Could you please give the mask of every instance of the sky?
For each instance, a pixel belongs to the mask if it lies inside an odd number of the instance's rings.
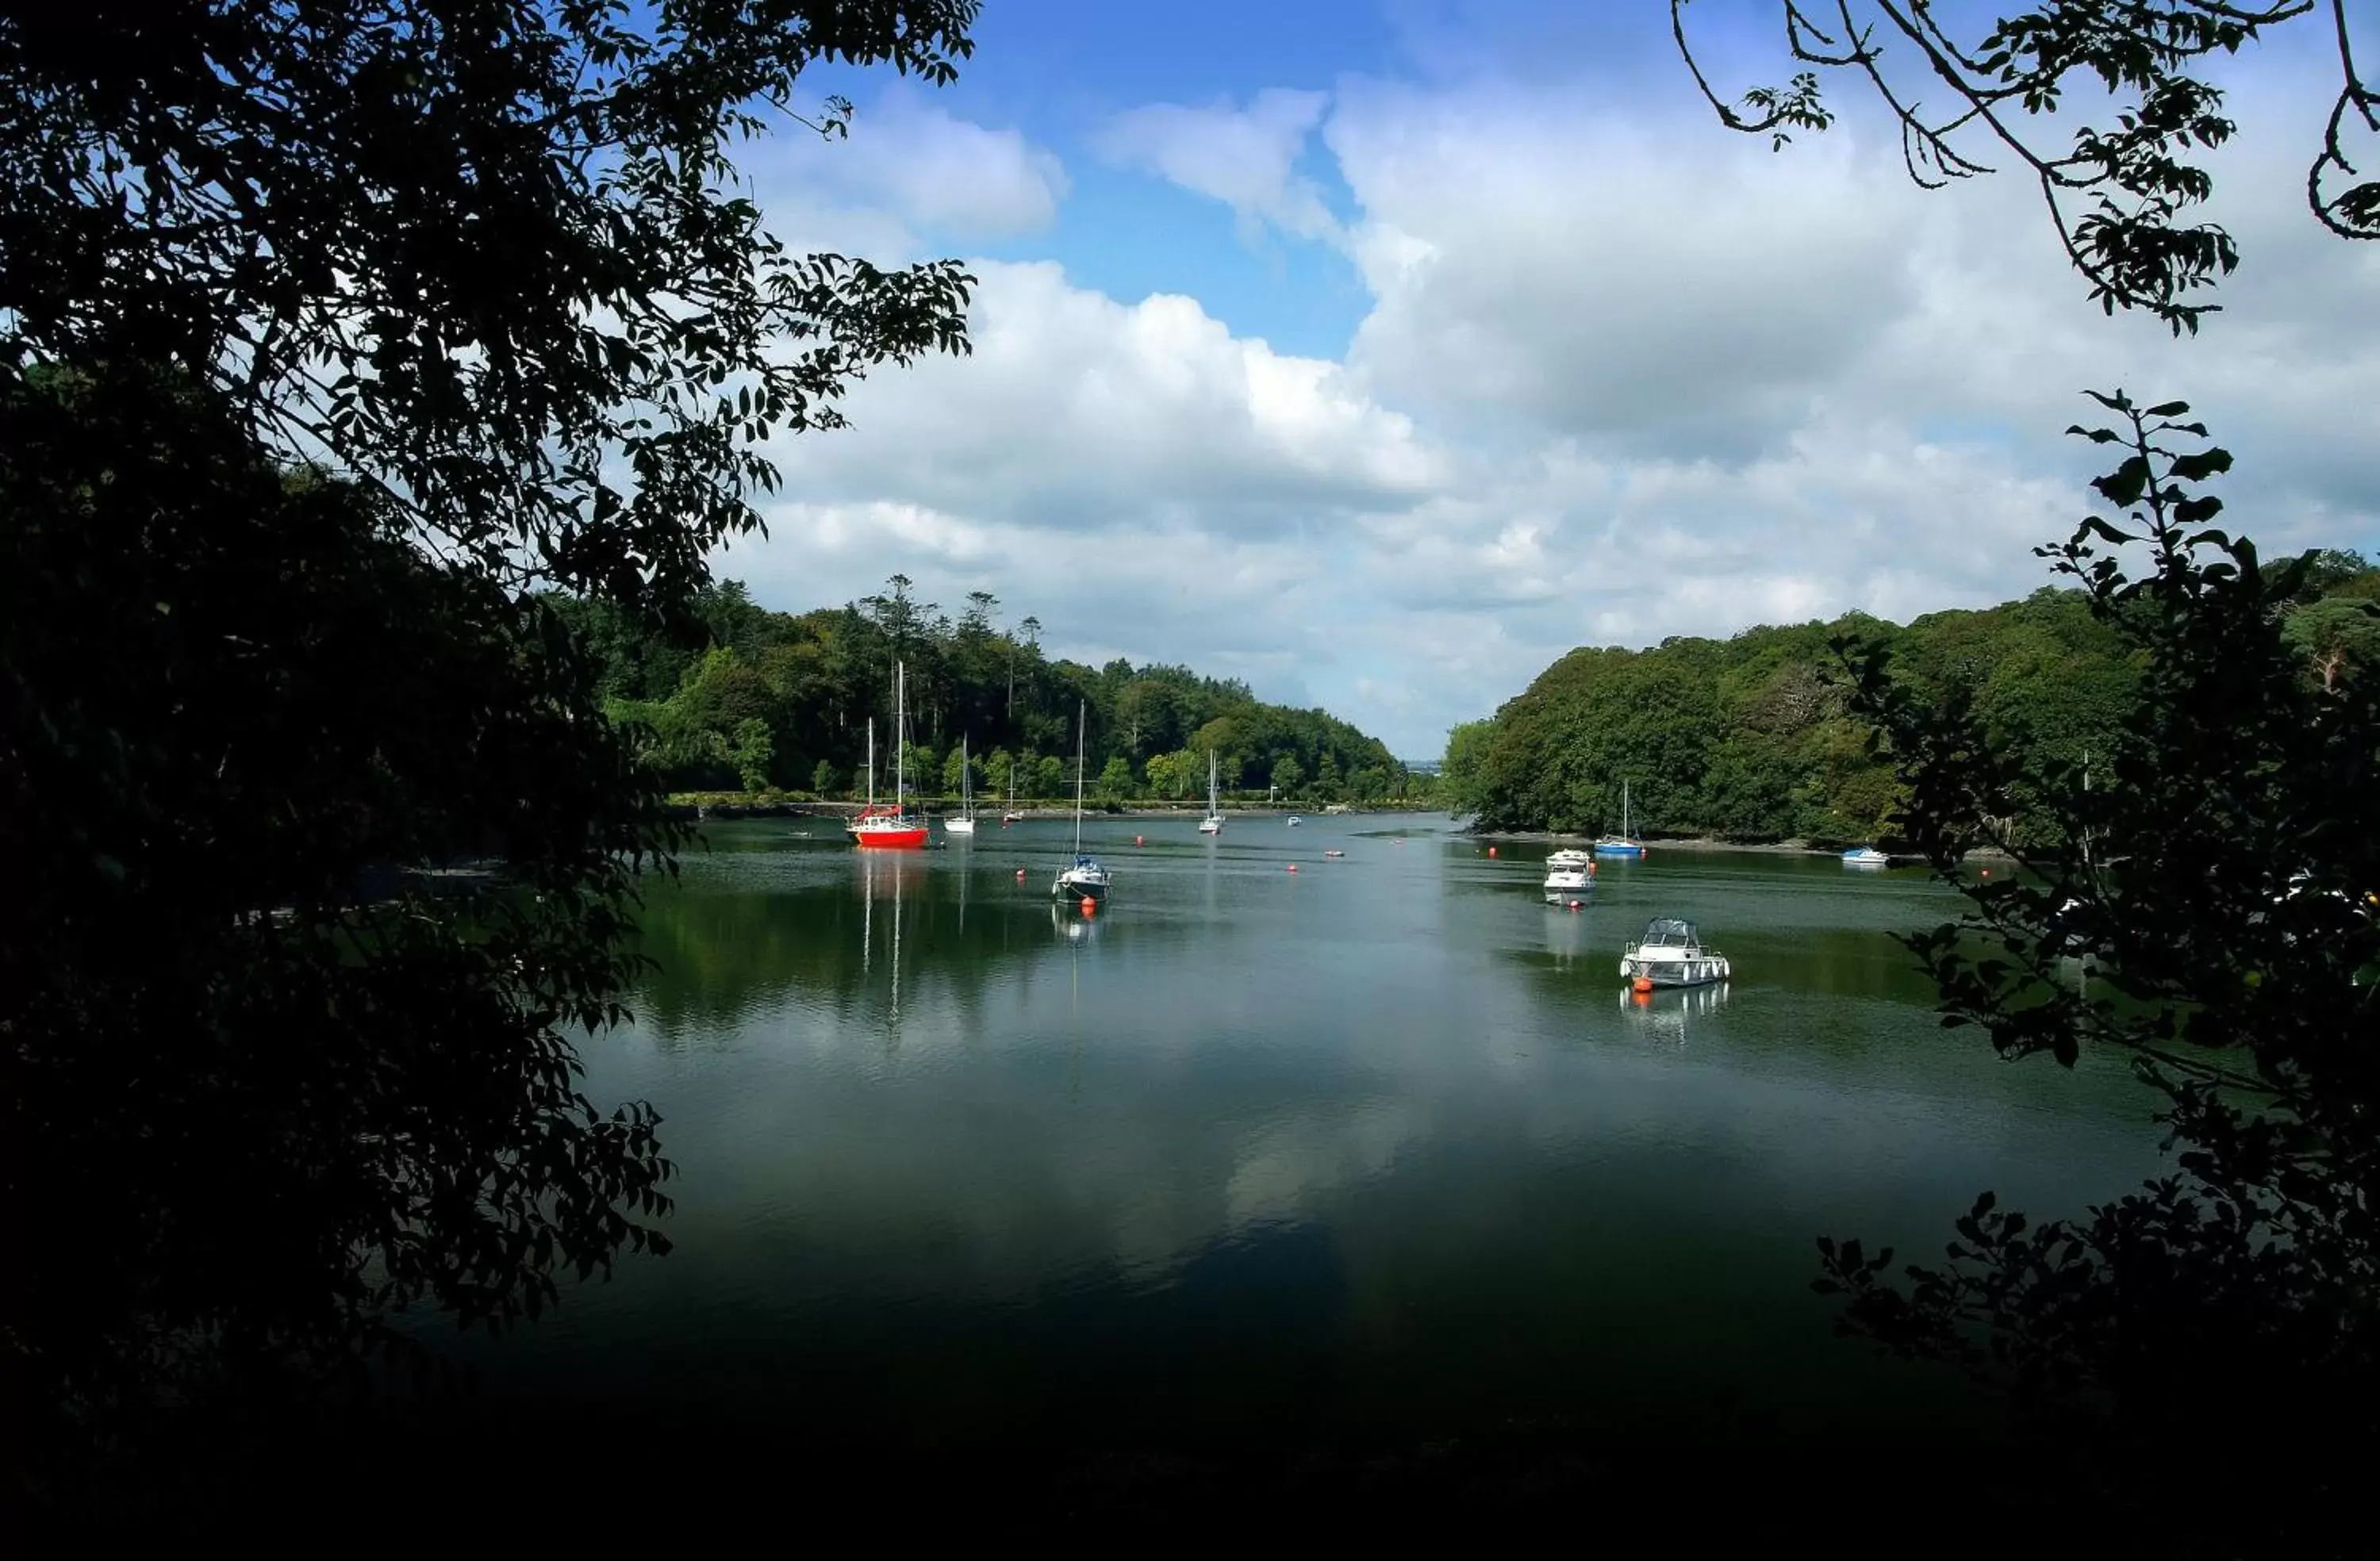
[[[2085,388],[2188,401],[2237,458],[2224,518],[2272,553],[2321,545],[2380,552],[2379,248],[2332,239],[2304,212],[2301,183],[2331,92],[2325,32],[2301,24],[2216,69],[2241,133],[2209,163],[2243,260],[2200,335],[2177,342],[2151,317],[2103,314],[2059,251],[2034,188],[2007,174],[1930,193],[1908,182],[1893,129],[1852,81],[1829,82],[1840,123],[1779,151],[1717,125],[1670,46],[1666,6],[1521,0],[1223,0],[1172,7],[1091,0],[989,0],[957,82],[939,90],[885,73],[813,72],[805,88],[857,104],[847,141],[788,133],[746,146],[740,160],[781,238],[888,264],[953,256],[976,274],[971,355],[877,372],[844,403],[851,428],[783,442],[766,538],[741,538],[712,562],[768,607],[796,611],[869,595],[898,572],[954,614],[972,589],[994,593],[1006,624],[1034,615],[1051,656],[1184,664],[1351,720],[1407,758],[1436,757],[1452,723],[1488,715],[1565,651],[1869,612],[1891,619],[2021,597],[2051,579],[2032,548],[2070,531],[2105,455],[2062,431],[2094,413]],[[1699,0],[1688,13],[1706,67],[1727,95],[1789,75],[1767,5]]]

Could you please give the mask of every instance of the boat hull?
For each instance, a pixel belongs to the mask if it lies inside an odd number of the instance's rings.
[[[1103,901],[1107,897],[1111,885],[1104,880],[1078,877],[1072,872],[1061,874],[1052,885],[1052,898],[1064,899]]]
[[[970,836],[978,830],[974,820],[963,818],[944,820],[944,828],[946,834]]]
[[[1641,843],[1628,842],[1609,842],[1597,841],[1593,848],[1594,854],[1602,857],[1629,858],[1642,858],[1645,854],[1645,848]]]
[[[1705,955],[1693,957],[1625,957],[1621,962],[1621,974],[1626,981],[1646,980],[1657,988],[1701,986],[1729,980],[1731,969],[1724,957]]]
[[[880,826],[869,824],[856,828],[851,831],[856,845],[864,849],[921,849],[928,843],[928,830],[924,824]]]
[[[1197,828],[1199,832],[1207,834],[1220,834],[1223,827],[1222,819],[1215,818],[1201,820]]]

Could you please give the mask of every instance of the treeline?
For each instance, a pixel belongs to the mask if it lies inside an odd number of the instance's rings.
[[[2050,588],[1987,610],[1933,612],[1901,627],[1857,611],[1829,623],[1751,628],[1728,640],[1674,637],[1647,651],[1582,647],[1558,660],[1493,717],[1452,731],[1439,779],[1444,805],[1482,827],[1600,833],[1621,829],[1624,780],[1637,835],[1856,844],[1887,836],[1900,801],[1890,756],[1872,751],[1869,727],[1850,714],[1829,641],[1842,635],[1885,645],[1896,677],[1927,700],[1968,699],[1994,744],[2023,755],[2030,768],[2106,749],[2119,716],[2135,696],[2138,674],[2110,625],[2094,619],[2081,592]],[[2305,657],[2306,676],[2330,686],[2380,663],[2380,570],[2357,553],[2324,551],[2312,555],[2298,596],[2284,607],[2286,633]]]
[[[698,608],[709,643],[698,648],[645,629],[608,603],[556,599],[599,664],[607,713],[638,733],[640,756],[676,791],[773,789],[844,797],[862,787],[870,718],[875,721],[878,793],[892,796],[894,664],[905,667],[908,747],[904,756],[912,796],[959,794],[962,743],[987,805],[1014,791],[1021,800],[1053,800],[1073,794],[1077,701],[1088,705],[1087,778],[1101,798],[1204,798],[1211,751],[1226,791],[1324,803],[1400,801],[1427,791],[1427,780],[1407,776],[1382,743],[1318,709],[1297,710],[1257,701],[1245,683],[1201,676],[1185,668],[1114,660],[1098,669],[1042,655],[1036,618],[1002,627],[996,597],[973,592],[956,620],[914,596],[910,580],[893,575],[883,593],[841,607],[790,614],[759,608],[740,583],[726,582],[705,592]]]

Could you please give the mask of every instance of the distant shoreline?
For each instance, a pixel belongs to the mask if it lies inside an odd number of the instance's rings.
[[[1713,837],[1639,838],[1647,855],[1674,852],[1699,853],[1730,853],[1839,857],[1847,847],[1816,845],[1802,839],[1779,841],[1735,841]],[[1465,830],[1470,838],[1487,842],[1590,846],[1594,838],[1585,834],[1521,830]],[[2015,860],[2003,853],[1987,847],[1969,851],[1968,857],[1988,861]],[[1889,853],[1895,865],[1920,865],[1923,860],[1917,853],[1902,851]]]

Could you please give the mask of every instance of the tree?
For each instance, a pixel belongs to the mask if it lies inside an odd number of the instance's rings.
[[[2371,1069],[2380,1022],[2380,679],[2312,679],[2280,611],[2301,587],[2304,560],[2267,572],[2251,544],[2213,526],[2221,501],[2192,490],[2230,466],[2178,402],[2145,408],[2106,395],[2116,427],[2073,430],[2122,448],[2122,462],[2094,486],[2125,518],[2087,517],[2062,547],[2042,549],[2143,663],[2139,694],[2084,784],[2077,764],[2052,767],[2046,790],[2058,827],[2042,846],[2008,839],[1998,824],[2024,767],[1984,734],[1966,701],[1931,702],[1888,675],[1888,657],[1849,642],[1859,707],[1887,734],[1909,790],[1904,831],[1970,905],[1967,919],[1909,938],[1943,991],[1947,1023],[1978,1025],[2004,1057],[2046,1053],[2070,1068],[2087,1047],[2115,1047],[2160,1097],[2179,1168],[2082,1218],[2032,1222],[1981,1196],[1939,1267],[1892,1268],[1892,1252],[1823,1240],[1824,1289],[1847,1294],[1846,1325],[1901,1352],[1953,1361],[2076,1423],[2091,1459],[2061,1475],[2109,1481],[2109,1495],[2189,1507],[2227,1543],[2300,1549],[2352,1519],[2380,1370],[2380,1318],[2368,1287],[2380,1255],[2380,1083]],[[2250,1510],[2201,1499],[2197,1464],[2174,1449],[2221,1445],[2227,1478],[2274,1494]],[[1970,877],[1961,858],[1982,841],[2013,849],[2024,871]],[[2119,551],[2145,548],[2147,573],[2128,576]],[[2089,984],[2067,977],[2060,957],[2081,951]]]
[[[945,795],[955,796],[962,794],[968,774],[981,770],[981,761],[972,758],[963,748],[953,747],[945,757],[941,771],[941,784]]]
[[[2288,611],[2283,621],[2283,637],[2309,663],[2325,689],[2336,693],[2342,677],[2351,669],[2363,670],[2380,661],[2380,602],[2341,597],[2306,603]]]
[[[766,722],[759,718],[747,718],[737,725],[733,755],[739,777],[747,792],[760,792],[769,785],[771,765],[773,757],[773,744]]]
[[[1121,799],[1130,795],[1135,783],[1130,761],[1120,755],[1108,759],[1095,786],[1099,794],[1111,800]]]
[[[829,796],[838,790],[838,772],[830,761],[821,758],[814,768],[811,776],[811,788],[814,794],[821,798]]]
[[[877,0],[830,7],[455,4],[439,0],[167,0],[165,5],[14,8],[0,27],[0,231],[9,235],[0,294],[0,468],[12,581],[29,583],[2,651],[12,705],[38,741],[4,776],[32,856],[23,914],[42,941],[9,1048],[26,1074],[42,1251],[106,1230],[106,1261],[33,1269],[19,1349],[60,1422],[36,1441],[56,1460],[218,1368],[332,1363],[388,1339],[384,1313],[420,1301],[496,1325],[552,1302],[556,1271],[602,1269],[667,1204],[649,1109],[603,1114],[573,1091],[572,1033],[618,1021],[635,876],[679,841],[551,589],[599,598],[636,624],[701,635],[708,552],[760,523],[751,497],[775,484],[766,440],[839,424],[836,398],[870,368],[964,347],[969,277],[949,261],[896,270],[784,249],[741,191],[730,147],[792,111],[810,65],[889,65],[944,82],[971,49],[972,0]],[[501,858],[501,888],[435,896],[401,867],[477,854]],[[106,651],[67,660],[55,648],[99,631]],[[815,128],[838,132],[849,105],[830,99]]]
[[[1305,780],[1305,773],[1294,754],[1284,752],[1276,756],[1270,771],[1270,783],[1279,788],[1281,796],[1286,799],[1295,794],[1295,791]]]
[[[2236,5],[2227,0],[2046,0],[2039,8],[1998,18],[1979,40],[1964,42],[1935,6],[1891,0],[1841,0],[1825,27],[1795,0],[1778,0],[1787,51],[1804,69],[1782,88],[1755,88],[1731,105],[1706,80],[1687,38],[1684,0],[1670,0],[1673,34],[1695,82],[1724,125],[1784,145],[1795,130],[1823,131],[1833,120],[1820,92],[1819,70],[1852,71],[1871,83],[1900,123],[1909,175],[1927,188],[1992,171],[1985,158],[2005,153],[2039,184],[2059,242],[2105,309],[2148,308],[2180,334],[2217,306],[2183,302],[2185,296],[2234,271],[2240,256],[2231,236],[2215,224],[2185,224],[2192,208],[2208,200],[2213,179],[2183,154],[2225,144],[2237,127],[2221,115],[2223,93],[2191,72],[2216,54],[2232,54],[2281,25],[2326,11],[2335,33],[2340,82],[2306,178],[2306,200],[2316,221],[2342,238],[2380,238],[2380,182],[2356,182],[2344,140],[2356,126],[2380,132],[2380,95],[2357,74],[2344,0]],[[2108,131],[2079,126],[2062,152],[2027,139],[2022,120],[2056,112],[2070,81],[2078,77],[2130,99]]]

